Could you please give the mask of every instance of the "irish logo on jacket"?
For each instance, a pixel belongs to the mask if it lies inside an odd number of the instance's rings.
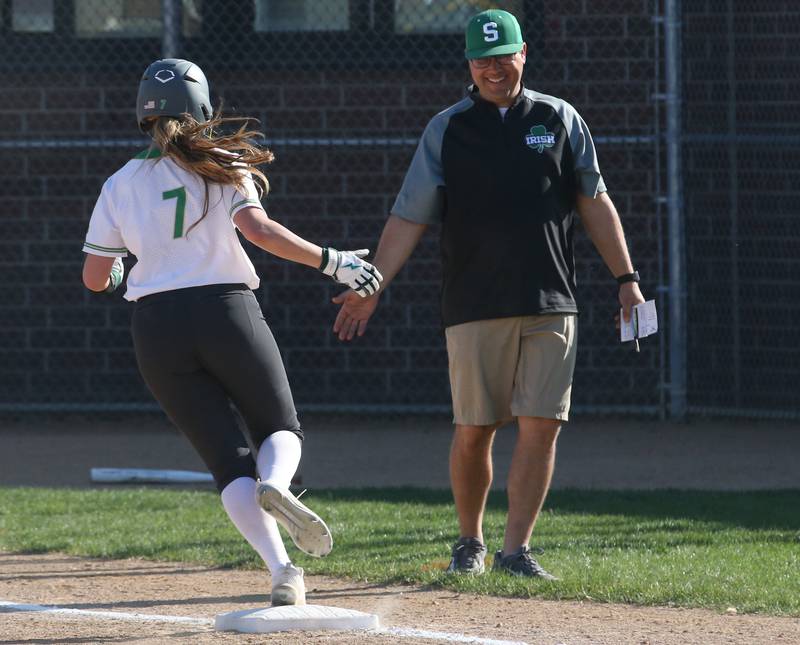
[[[530,134],[525,135],[525,140],[527,147],[538,150],[539,154],[543,152],[545,148],[552,148],[555,144],[555,137],[554,133],[548,131],[544,125],[536,125],[531,127]]]

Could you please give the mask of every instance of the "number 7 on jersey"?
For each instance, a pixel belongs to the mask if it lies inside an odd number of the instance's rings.
[[[186,198],[186,194],[185,187],[179,187],[162,193],[163,200],[167,200],[176,198],[176,206],[174,226],[173,239],[179,238],[183,236],[183,232]]]

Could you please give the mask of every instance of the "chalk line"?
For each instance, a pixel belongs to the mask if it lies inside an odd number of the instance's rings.
[[[50,605],[44,605],[12,602],[7,600],[0,600],[0,612],[8,611],[34,612],[58,615],[80,617],[106,619],[135,622],[152,622],[190,624],[210,627],[214,625],[214,620],[207,618],[108,611],[101,611],[67,608]],[[368,631],[370,633],[391,635],[403,638],[419,638],[456,643],[473,643],[477,645],[527,645],[526,642],[502,640],[452,633],[400,627],[386,627]]]

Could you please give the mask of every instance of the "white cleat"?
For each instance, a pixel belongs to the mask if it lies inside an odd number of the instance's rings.
[[[278,523],[287,531],[297,548],[311,556],[320,557],[327,555],[331,551],[333,543],[330,530],[322,519],[302,503],[287,489],[265,482],[259,481],[256,490],[256,497],[263,510],[275,518]]]
[[[302,605],[306,604],[305,594],[304,573],[303,569],[295,566],[289,563],[272,576],[271,603],[273,607],[283,606]]]

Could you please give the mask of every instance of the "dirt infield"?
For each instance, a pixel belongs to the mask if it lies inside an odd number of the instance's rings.
[[[710,611],[635,607],[605,604],[494,598],[407,587],[374,585],[314,576],[308,578],[308,603],[338,606],[379,614],[382,626],[397,630],[391,633],[316,632],[251,635],[215,632],[211,626],[158,622],[126,621],[86,616],[69,616],[0,609],[0,643],[270,643],[293,644],[321,643],[356,645],[393,643],[421,645],[467,637],[544,644],[713,644],[748,643],[795,644],[800,642],[800,623],[798,619],[717,614]],[[217,613],[265,606],[268,580],[264,573],[213,569],[173,563],[156,563],[133,559],[124,561],[94,560],[58,555],[26,555],[0,554],[0,600],[100,612],[114,612],[213,619]],[[439,633],[439,639],[418,637],[411,629]]]
[[[436,643],[410,630],[438,632],[438,642],[466,642],[466,637],[541,644],[661,644],[800,643],[800,619],[729,615],[709,611],[486,597],[410,587],[383,586],[315,576],[308,578],[309,602],[378,613],[383,626],[399,630],[391,633],[322,632],[268,636],[212,632],[211,625],[137,621],[95,616],[24,612],[0,606],[0,643],[335,643],[339,644]],[[560,440],[555,487],[622,489],[687,488],[724,490],[800,488],[795,456],[800,452],[800,428],[796,424],[707,422],[679,425],[643,420],[574,421],[565,429]],[[266,606],[269,583],[266,573],[213,569],[173,563],[92,560],[60,555],[0,554],[0,600],[21,604],[42,604],[88,611],[190,617],[207,621],[219,613]],[[90,467],[203,469],[185,440],[159,415],[139,416],[4,419],[0,424],[0,485],[89,486]],[[305,486],[313,488],[410,485],[447,488],[447,455],[451,431],[447,419],[351,419],[306,418],[307,438],[301,470]],[[500,431],[495,447],[495,486],[502,487],[513,444],[513,430]]]

